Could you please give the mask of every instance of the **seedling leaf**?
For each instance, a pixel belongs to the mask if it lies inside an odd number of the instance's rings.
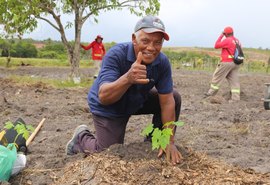
[[[153,137],[152,139],[152,150],[159,149],[159,142],[155,141],[157,142],[153,142]]]
[[[162,134],[161,130],[160,130],[157,128],[155,128],[152,135],[152,150],[157,149],[159,148],[160,144],[160,139]]]
[[[31,125],[26,125],[26,129],[31,132],[35,131],[34,130],[34,127]]]
[[[170,136],[173,135],[172,129],[170,128],[166,128],[162,130],[162,135],[166,135]]]
[[[25,131],[22,136],[23,138],[27,140],[29,137],[29,132],[27,131]]]
[[[23,124],[19,123],[17,124],[16,125],[14,129],[16,130],[18,134],[23,134],[26,130],[25,126]]]
[[[6,122],[4,128],[9,129],[13,128],[14,126],[14,125],[11,121],[7,121],[9,122]]]
[[[141,135],[146,136],[147,136],[152,132],[154,128],[153,127],[154,125],[153,124],[149,124],[142,132]]]
[[[184,122],[182,121],[181,121],[174,122],[174,125],[179,126],[183,126],[184,124]]]
[[[170,135],[163,134],[160,139],[160,147],[164,150],[165,150],[167,145],[169,144],[170,136]]]

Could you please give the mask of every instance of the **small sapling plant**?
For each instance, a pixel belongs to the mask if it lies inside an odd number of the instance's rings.
[[[151,123],[142,131],[141,135],[145,136],[145,137],[150,135],[152,132],[152,150],[158,149],[160,148],[164,150],[165,150],[167,145],[170,143],[170,138],[172,134],[173,136],[173,130],[175,126],[183,126],[184,124],[184,122],[180,121],[174,122],[173,120],[172,122],[168,122],[163,125],[163,129],[161,130],[158,128],[156,128],[152,127],[155,126]]]
[[[17,134],[14,139],[13,143],[18,147],[16,143],[17,140],[20,135],[26,140],[29,138],[30,132],[33,132],[34,130],[34,128],[30,125],[24,124],[20,122],[18,122],[15,124],[14,125],[11,121],[7,121],[5,124],[4,128],[8,130],[13,129],[17,132]],[[3,141],[7,140],[4,137]]]

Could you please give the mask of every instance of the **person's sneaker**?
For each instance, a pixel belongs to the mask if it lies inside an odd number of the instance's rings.
[[[66,146],[66,150],[65,150],[67,155],[74,155],[78,153],[78,152],[73,150],[74,146],[77,142],[78,136],[81,132],[86,130],[87,131],[88,131],[88,127],[85,125],[80,125],[77,127],[76,128],[72,137],[71,140],[69,140]]]

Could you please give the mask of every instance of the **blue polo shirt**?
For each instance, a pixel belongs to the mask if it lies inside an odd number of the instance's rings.
[[[148,92],[154,87],[157,89],[158,93],[163,94],[171,93],[173,90],[173,85],[171,67],[168,59],[161,51],[152,64],[147,65],[147,78],[152,79],[148,84],[140,85],[142,84],[135,84],[131,86],[121,98],[120,100],[110,105],[102,105],[99,100],[98,94],[99,88],[102,84],[108,82],[112,82],[116,80],[130,69],[131,65],[136,61],[136,57],[134,51],[133,45],[130,41],[129,43],[124,43],[118,44],[112,47],[106,54],[103,58],[102,65],[99,76],[94,82],[88,94],[88,103],[90,107],[90,111],[94,114],[106,117],[122,117],[129,116],[133,114],[143,106],[143,104],[147,99]]]

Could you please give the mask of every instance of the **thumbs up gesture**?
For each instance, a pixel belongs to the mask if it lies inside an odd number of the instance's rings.
[[[128,79],[131,84],[145,84],[149,83],[149,79],[147,77],[147,72],[146,67],[143,63],[142,65],[142,54],[140,51],[137,56],[137,60],[134,62],[129,70],[127,75]]]

